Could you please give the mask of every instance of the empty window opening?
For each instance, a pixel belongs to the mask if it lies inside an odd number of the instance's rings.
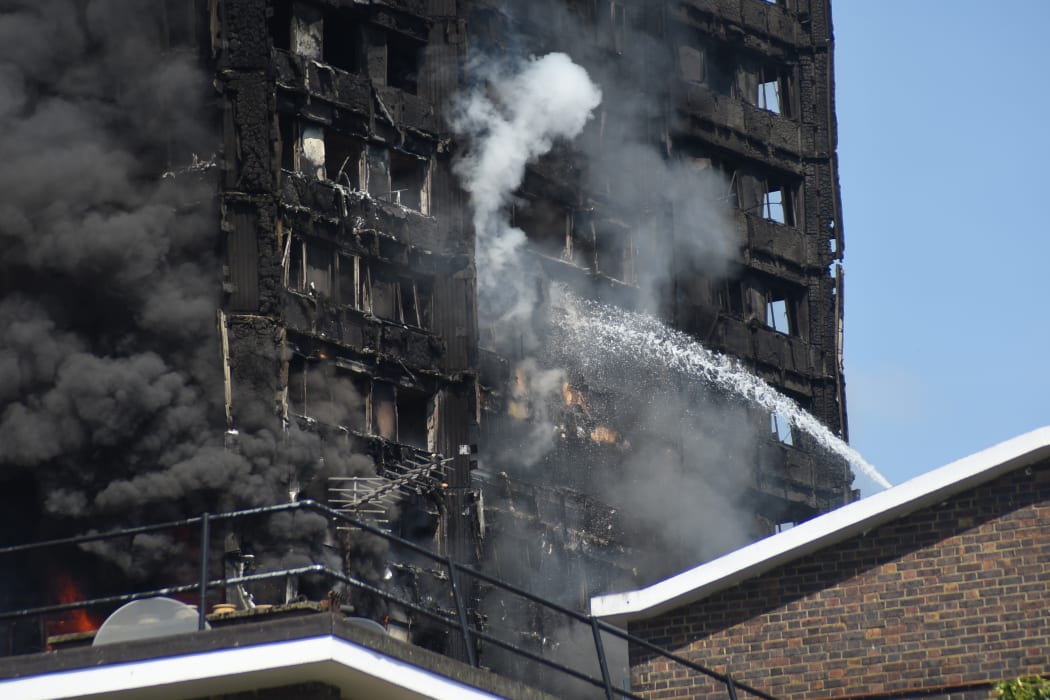
[[[196,26],[200,8],[197,3],[192,0],[165,0],[163,7],[163,26],[168,48],[188,48],[196,45]]]
[[[775,78],[764,82],[760,82],[758,86],[757,102],[757,106],[763,109],[779,114],[781,113],[781,101],[780,90],[781,88],[779,79]]]
[[[748,317],[763,323],[770,329],[787,335],[802,336],[803,321],[806,314],[805,300],[806,294],[804,288],[796,289],[780,282],[759,280],[748,283],[747,295]]]
[[[797,221],[796,203],[798,196],[797,188],[780,182],[758,180],[760,200],[759,204],[762,218],[777,223],[792,226],[796,225]]]
[[[351,16],[344,12],[331,12],[325,15],[323,31],[323,61],[332,66],[348,72],[363,72],[365,62],[364,58],[363,39],[359,23]]]
[[[287,51],[291,49],[291,27],[292,19],[291,0],[274,0],[272,7],[272,14],[268,21],[269,32],[274,48]]]
[[[615,279],[631,284],[636,283],[635,267],[636,253],[634,237],[626,225],[612,221],[602,221],[596,228],[595,233],[596,265],[599,272]]]
[[[833,254],[837,254],[838,242],[836,238],[830,238],[829,241],[830,252]]]
[[[423,192],[426,180],[428,161],[415,156],[397,151],[391,151],[389,155],[390,179],[391,186],[390,201],[406,208],[423,212]]]
[[[425,329],[431,327],[433,311],[433,280],[398,276],[390,266],[374,262],[357,261],[355,271],[357,281],[355,297],[358,307],[382,319],[401,323],[406,325]]]
[[[361,308],[358,282],[360,271],[359,257],[340,254],[337,259],[338,263],[338,291],[337,300],[341,304],[355,308]]]
[[[545,255],[566,260],[571,259],[572,246],[571,242],[572,220],[571,214],[566,209],[547,201],[533,199],[518,202],[514,205],[512,213],[512,223],[524,232],[535,250]]]
[[[423,45],[415,40],[395,32],[390,32],[387,37],[387,73],[386,80],[388,85],[416,95],[418,89],[419,74],[423,55]]]
[[[305,291],[310,294],[326,298],[331,298],[332,294],[333,264],[333,253],[331,249],[320,245],[307,246],[306,253],[305,282]]]
[[[341,133],[336,129],[326,128],[324,132],[324,140],[326,172],[327,179],[354,190],[360,190],[364,156],[365,145],[363,141]]]
[[[431,397],[423,392],[415,391],[402,387],[396,387],[397,439],[399,443],[425,450],[429,449],[429,423],[431,415],[432,401]]]
[[[593,219],[585,215],[570,213],[571,221],[568,226],[570,232],[569,241],[569,249],[570,258],[575,265],[591,270],[597,265],[595,244],[596,236],[596,225]]]
[[[402,278],[398,284],[398,296],[400,316],[400,321],[407,325],[426,329],[430,327],[432,314],[432,286],[425,281]]]
[[[289,244],[288,257],[286,261],[286,283],[289,288],[298,291],[303,291],[303,282],[305,275],[304,271],[303,242],[298,239],[292,238]]]
[[[346,291],[344,278],[347,274],[354,275],[356,260],[351,256],[337,255],[332,245],[321,242],[293,237],[289,246],[286,264],[288,288],[301,293],[324,298],[337,303],[353,304],[355,299],[353,287]]]
[[[384,319],[393,320],[397,318],[397,282],[377,273],[377,269],[369,267],[370,288],[368,294],[371,306],[370,310],[374,315]]]
[[[364,375],[343,370],[315,358],[300,357],[294,358],[289,364],[287,394],[289,412],[295,415],[308,416],[326,424],[342,426],[355,431],[367,432],[367,408],[370,390],[370,380]]]
[[[768,66],[762,67],[748,78],[752,81],[752,93],[751,98],[756,106],[765,110],[788,117],[794,116],[795,111],[793,101],[795,97],[794,82],[794,72],[792,68],[778,65]]]
[[[785,333],[790,333],[790,328],[789,319],[786,299],[772,299],[767,302],[766,307],[766,324],[773,329]]]
[[[732,96],[737,94],[736,88],[738,60],[732,47],[725,45],[718,45],[705,51],[705,82],[712,92],[723,95]]]
[[[717,177],[720,182],[714,190],[719,200],[734,208],[738,207],[739,201],[737,193],[737,177],[735,168],[731,165],[718,159],[707,156],[688,156],[683,157],[683,162],[687,164],[689,168],[697,173],[703,173],[705,178],[709,172],[711,177]]]
[[[299,159],[300,172],[311,175],[320,179],[325,179],[325,167],[326,153],[324,128],[317,124],[300,124]]]
[[[786,217],[785,200],[783,190],[778,188],[764,192],[762,203],[762,214],[763,218],[783,224],[786,223]]]
[[[373,425],[375,433],[388,440],[397,441],[397,413],[396,390],[393,385],[378,381],[373,383],[372,390],[372,407]]]
[[[286,114],[278,114],[278,126],[280,142],[281,169],[291,172],[298,172],[298,126],[294,116]]]
[[[771,432],[775,439],[782,444],[790,446],[794,444],[791,425],[786,416],[775,414],[771,414],[770,421]]]
[[[736,316],[741,316],[743,313],[743,295],[741,285],[739,281],[727,281],[716,284],[714,291],[714,296],[721,311]]]

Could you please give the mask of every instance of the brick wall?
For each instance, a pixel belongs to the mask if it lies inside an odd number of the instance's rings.
[[[938,697],[989,697],[991,681],[1050,670],[1050,464],[1017,471],[856,537],[803,558],[693,604],[629,627],[631,632],[782,699],[825,698],[864,694],[909,696],[899,691],[921,688]],[[631,658],[633,687],[648,698],[721,696],[726,691],[635,651]]]

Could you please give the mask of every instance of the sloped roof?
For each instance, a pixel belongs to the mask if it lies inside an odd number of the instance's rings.
[[[841,507],[805,522],[791,529],[766,538],[642,589],[598,596],[591,599],[591,614],[619,624],[645,619],[702,599],[714,593],[760,575],[776,567],[863,533],[1017,469],[1029,466],[1050,458],[1050,425],[1030,432],[946,465],[876,494]]]

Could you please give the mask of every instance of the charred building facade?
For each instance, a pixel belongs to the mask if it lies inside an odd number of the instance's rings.
[[[843,244],[836,165],[830,2],[826,0],[158,0],[149,42],[162,46],[152,71],[176,57],[205,77],[148,105],[158,113],[192,93],[198,133],[171,132],[172,144],[147,159],[169,182],[192,183],[193,197],[168,207],[203,231],[199,251],[183,245],[187,261],[216,257],[217,265],[194,274],[215,286],[194,296],[171,294],[168,304],[188,311],[215,301],[182,330],[200,332],[200,350],[173,356],[156,332],[135,351],[193,364],[190,403],[204,404],[189,448],[151,472],[136,461],[105,478],[68,477],[72,464],[116,463],[126,454],[116,438],[102,455],[80,443],[38,457],[8,445],[0,461],[54,471],[54,479],[13,472],[39,494],[35,517],[57,512],[118,521],[126,500],[141,520],[157,501],[174,510],[260,504],[307,495],[380,519],[399,534],[580,605],[610,586],[649,580],[853,499],[850,468],[776,415],[660,367],[593,362],[563,328],[572,322],[561,296],[654,315],[715,351],[730,355],[845,439],[847,430],[841,356]],[[526,321],[491,311],[488,240],[478,237],[477,197],[461,164],[495,128],[463,128],[468,92],[503,110],[498,82],[551,53],[564,53],[584,68],[603,93],[577,139],[559,139],[531,155],[525,174],[495,209],[526,241],[511,250],[533,306]],[[124,331],[102,338],[88,328],[115,320],[99,310],[92,319],[65,320],[98,358],[129,351]],[[350,544],[349,567],[378,558],[374,575],[419,591],[424,573],[393,557],[363,555]],[[10,299],[47,267],[21,242],[3,289]],[[154,309],[144,301],[115,324],[140,327]],[[163,269],[185,282],[169,251]],[[229,532],[232,553],[250,537]],[[104,22],[85,9],[74,22]],[[169,497],[159,492],[173,482],[185,487]],[[17,428],[7,409],[5,435]]]
[[[641,416],[630,383],[593,377],[554,347],[540,321],[511,331],[486,317],[470,202],[455,164],[469,146],[449,118],[458,96],[477,78],[479,56],[502,63],[563,50],[587,68],[606,94],[580,137],[531,162],[505,214],[529,241],[516,253],[529,259],[527,277],[542,289],[556,280],[582,296],[655,313],[713,349],[733,355],[843,437],[846,430],[841,363],[841,258],[828,2],[598,2],[229,2],[214,7],[211,43],[223,104],[222,228],[226,240],[224,322],[230,381],[230,421],[271,397],[281,418],[309,430],[341,430],[391,480],[435,454],[447,458],[438,492],[401,504],[402,519],[463,560],[482,559],[514,578],[550,568],[549,579],[578,581],[580,599],[639,567],[634,549],[647,547],[653,518],[632,511],[633,491],[656,472],[640,471],[632,453],[655,449],[677,472],[691,470],[688,437],[635,435],[665,417]],[[744,408],[735,419],[750,423],[742,439],[721,439],[703,478],[668,481],[715,494],[749,517],[738,543],[850,500],[848,468],[813,449],[778,416]],[[719,211],[716,222],[697,212],[696,199]],[[690,535],[680,532],[661,544],[672,550]],[[647,495],[662,514],[671,497]],[[698,414],[720,411],[704,398]],[[595,480],[621,482],[612,489],[594,487]],[[697,250],[695,237],[719,238]]]

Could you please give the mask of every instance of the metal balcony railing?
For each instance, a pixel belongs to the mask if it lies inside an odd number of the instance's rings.
[[[602,638],[603,633],[614,636],[639,649],[723,684],[730,700],[737,700],[739,691],[763,700],[777,700],[773,696],[743,683],[735,682],[729,673],[723,674],[682,657],[591,616],[567,608],[427,549],[356,518],[311,500],[214,514],[208,513],[185,519],[0,548],[0,567],[5,557],[16,554],[128,537],[177,528],[198,527],[200,537],[199,582],[58,604],[0,612],[0,621],[34,618],[73,610],[112,606],[144,598],[198,592],[198,630],[206,629],[207,590],[298,576],[317,575],[380,598],[442,624],[456,633],[461,641],[467,664],[478,667],[478,649],[483,644],[490,644],[523,659],[542,665],[601,691],[608,700],[619,697],[641,700],[642,696],[613,686]],[[432,561],[445,570],[454,614],[428,608],[384,590],[376,585],[319,564],[212,580],[209,568],[213,525],[301,510],[325,516],[333,526],[361,530]],[[497,637],[471,623],[463,587],[464,577],[538,606],[558,616],[591,628],[600,677],[593,676]]]

